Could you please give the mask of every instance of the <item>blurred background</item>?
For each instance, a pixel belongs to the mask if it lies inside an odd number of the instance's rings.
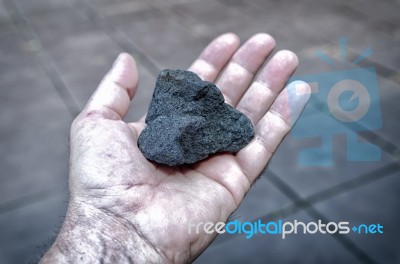
[[[321,73],[334,74],[341,70],[373,67],[376,71],[371,82],[363,83],[375,91],[370,100],[376,108],[375,125],[359,122],[355,126],[329,121],[329,116],[313,119],[326,110],[324,102],[316,101],[310,104],[294,133],[286,138],[267,168],[232,217],[242,221],[258,219],[273,221],[348,221],[354,225],[379,223],[384,226],[384,234],[312,235],[292,235],[283,240],[279,236],[257,235],[248,240],[243,236],[219,236],[195,263],[400,263],[399,199],[400,195],[399,105],[400,61],[400,2],[395,0],[378,1],[370,0],[305,0],[299,1],[279,0],[113,0],[0,0],[0,263],[35,263],[61,225],[67,207],[68,141],[70,124],[119,53],[125,51],[134,55],[139,65],[140,86],[126,120],[133,121],[146,112],[158,71],[165,68],[187,68],[209,41],[224,32],[236,32],[243,41],[258,32],[266,32],[275,37],[278,49],[290,49],[299,55],[300,64],[295,76],[311,75],[318,79]],[[350,146],[355,142],[374,143],[381,156],[373,161],[363,160],[359,161],[349,160]],[[324,166],[306,164],[299,157],[317,160],[325,156],[332,163]],[[318,152],[303,152],[306,147],[317,147],[326,142],[329,146]],[[337,40],[347,38],[345,57]],[[370,55],[356,65],[350,63],[363,54]],[[337,129],[327,135],[325,129],[333,125]],[[315,54],[322,51],[326,55],[323,60]],[[307,120],[320,120],[307,126]],[[370,47],[373,54],[363,52]],[[351,134],[353,141],[347,141]]]

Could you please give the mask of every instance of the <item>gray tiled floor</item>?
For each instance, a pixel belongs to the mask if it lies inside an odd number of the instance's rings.
[[[363,140],[371,140],[382,148],[382,160],[375,162],[347,162],[346,157],[346,138],[344,134],[334,136],[333,158],[334,166],[325,168],[301,168],[297,162],[298,153],[308,144],[319,144],[312,140],[299,141],[291,135],[287,137],[268,167],[232,217],[243,221],[257,219],[281,218],[288,220],[314,221],[319,217],[332,221],[383,223],[386,233],[381,236],[360,236],[351,234],[343,238],[319,235],[298,235],[283,240],[275,236],[257,236],[247,241],[243,236],[236,237],[220,236],[195,263],[247,262],[264,264],[266,260],[272,263],[394,263],[399,262],[398,200],[399,178],[397,162],[400,156],[398,135],[400,130],[398,119],[400,93],[399,86],[400,2],[393,0],[388,1],[358,0],[321,1],[207,0],[202,1],[188,0],[149,1],[127,0],[110,1],[102,0],[36,0],[0,0],[0,169],[0,263],[23,263],[33,260],[60,225],[66,208],[68,164],[68,132],[73,116],[83,105],[119,52],[124,51],[133,52],[138,61],[141,79],[139,89],[126,120],[132,121],[143,115],[150,99],[157,68],[186,68],[209,41],[220,33],[231,31],[236,32],[243,40],[260,31],[268,32],[276,38],[278,45],[276,50],[285,48],[294,50],[299,56],[300,64],[296,75],[312,74],[337,70],[316,58],[315,53],[318,49],[323,50],[337,62],[341,59],[337,39],[343,36],[348,38],[348,61],[352,60],[370,46],[374,53],[360,65],[364,67],[374,66],[377,72],[383,128],[364,135]],[[343,131],[349,131],[350,127],[343,127]]]
[[[382,152],[382,160],[371,162],[347,162],[346,157],[346,142],[344,134],[343,136],[335,136],[333,140],[333,168],[329,166],[325,167],[304,166],[298,164],[298,156],[301,150],[305,149],[305,144],[302,144],[297,140],[290,136],[282,144],[276,155],[272,159],[269,168],[272,172],[282,176],[288,184],[294,188],[303,196],[307,196],[329,187],[358,177],[363,174],[386,165],[394,161],[393,158],[384,152]]]
[[[58,194],[54,194],[46,199],[40,201],[33,204],[15,209],[6,213],[0,214],[1,240],[0,263],[20,263],[33,262],[37,261],[38,255],[42,254],[46,248],[46,243],[50,242],[54,234],[58,231],[60,227],[67,208],[67,204],[66,189],[60,189]]]
[[[398,250],[400,244],[400,240],[397,229],[398,217],[398,213],[395,208],[400,208],[400,195],[394,191],[390,191],[390,186],[395,186],[394,188],[400,186],[399,172],[373,183],[346,193],[329,200],[316,205],[316,208],[334,221],[340,221],[345,218],[352,223],[356,224],[371,223],[380,224],[384,226],[384,234],[380,236],[378,235],[369,235],[350,234],[349,237],[365,251],[369,253],[373,258],[381,263],[398,263],[400,260],[400,254]],[[351,201],[352,207],[347,205]],[[386,245],[382,247],[376,245]]]
[[[0,84],[3,90],[0,107],[2,128],[0,132],[1,138],[0,148],[1,152],[0,164],[2,171],[1,178],[2,186],[0,194],[0,201],[5,202],[39,191],[66,184],[67,168],[67,146],[69,123],[72,119],[65,106],[38,65],[34,58],[27,50],[27,45],[18,33],[10,25],[0,32],[2,40],[0,43],[1,49],[8,51],[0,62],[1,73]],[[52,146],[46,143],[52,141]]]

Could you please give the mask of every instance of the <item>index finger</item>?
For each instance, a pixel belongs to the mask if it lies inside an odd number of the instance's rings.
[[[228,62],[232,56],[238,48],[240,43],[238,36],[232,33],[227,33],[218,37],[211,42],[203,51],[200,55],[189,68],[188,70],[194,72],[200,76],[200,78],[206,81],[214,82],[218,76],[222,69]]]

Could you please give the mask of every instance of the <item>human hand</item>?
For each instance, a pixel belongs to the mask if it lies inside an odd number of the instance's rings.
[[[71,128],[70,176],[70,200],[66,219],[55,243],[42,259],[43,263],[55,261],[62,262],[94,262],[102,259],[105,263],[138,262],[173,262],[182,263],[193,261],[215,238],[216,234],[188,232],[188,223],[211,222],[225,222],[237,208],[254,181],[263,170],[278,146],[298,117],[309,96],[300,95],[292,99],[289,110],[287,91],[283,87],[297,65],[297,57],[291,51],[281,51],[275,54],[263,68],[262,65],[276,44],[273,38],[265,34],[257,34],[240,47],[238,37],[233,34],[225,34],[211,42],[189,69],[205,80],[213,82],[220,88],[227,102],[248,116],[255,126],[255,137],[250,143],[236,154],[220,153],[192,165],[176,167],[169,167],[149,162],[137,147],[138,136],[145,126],[143,117],[139,122],[129,123],[122,121],[134,96],[138,82],[138,76],[134,60],[127,54],[121,54],[111,70],[105,77],[81,113],[75,120]],[[309,94],[308,84],[297,84],[297,91]],[[254,76],[260,70],[258,77],[253,81]]]

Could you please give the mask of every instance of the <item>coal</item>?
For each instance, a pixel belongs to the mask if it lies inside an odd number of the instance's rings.
[[[211,154],[218,152],[227,152],[236,153],[250,142],[254,135],[253,125],[248,117],[224,102],[224,98],[220,91],[213,83],[201,80],[199,76],[193,72],[180,70],[163,70],[159,74],[146,119],[145,121],[147,125],[140,135],[138,141],[139,148],[147,159],[171,166],[186,164],[192,164],[207,157]]]

